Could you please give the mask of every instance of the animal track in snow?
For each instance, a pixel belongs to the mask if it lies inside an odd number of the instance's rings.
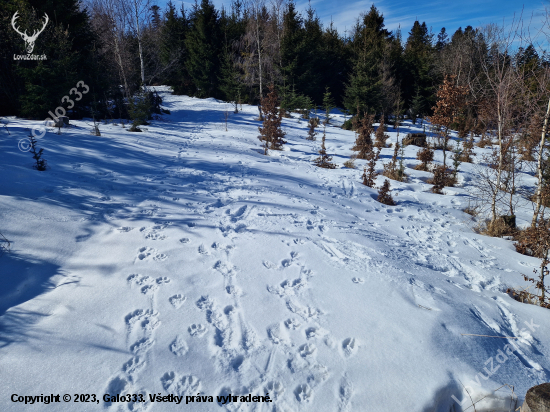
[[[351,398],[353,394],[353,386],[346,375],[344,375],[341,381],[339,392],[339,407],[340,412],[345,412],[349,410],[350,402]]]
[[[159,285],[166,284],[171,282],[171,279],[167,277],[159,277],[156,279],[156,283]]]
[[[176,294],[169,298],[169,303],[177,309],[181,307],[184,302],[185,302],[186,298],[184,295],[180,294]]]
[[[214,301],[207,295],[200,297],[199,299],[196,303],[196,306],[201,310],[210,310],[212,309],[214,305]]]
[[[134,229],[133,227],[121,227],[117,229],[118,231],[122,233],[126,233]]]
[[[328,334],[328,332],[323,329],[319,327],[314,326],[309,328],[305,331],[307,339],[319,338],[323,336]]]
[[[243,348],[248,351],[249,350],[251,350],[255,348],[259,345],[259,340],[256,333],[252,328],[248,327],[244,327],[243,329],[242,344]]]
[[[364,279],[363,278],[355,277],[351,279],[353,280],[352,281],[357,284],[362,284],[364,283]]]
[[[286,303],[289,310],[297,315],[301,316],[304,320],[315,319],[321,314],[320,310],[310,307],[305,307],[300,304],[296,301],[292,299],[287,299]]]
[[[144,294],[151,294],[158,290],[159,286],[156,284],[151,284],[149,285],[144,286],[141,288],[141,292]]]
[[[311,400],[312,396],[312,391],[310,387],[307,383],[299,385],[294,392],[297,400],[300,402],[308,402]]]
[[[279,323],[269,326],[268,329],[268,335],[271,341],[276,344],[282,343],[286,343],[287,339],[287,337],[280,324]]]
[[[344,353],[347,357],[349,357],[353,355],[357,352],[358,348],[358,345],[355,338],[348,338],[344,340],[342,345]]]
[[[134,284],[140,286],[148,285],[154,283],[155,281],[154,279],[149,276],[145,276],[137,274],[131,274],[127,279],[127,280],[130,284]]]
[[[270,293],[276,294],[282,297],[285,296],[293,295],[297,292],[304,288],[307,284],[307,279],[303,278],[298,278],[293,281],[285,280],[280,285],[274,286],[268,286],[267,288]]]
[[[309,367],[309,363],[303,358],[300,356],[295,356],[288,361],[288,366],[292,373],[297,373],[302,371],[308,367]]]
[[[193,394],[194,395],[200,390],[201,386],[201,382],[197,377],[190,375],[181,377],[177,373],[173,372],[166,372],[161,379],[163,387],[167,393],[176,394],[180,396],[184,396]]]
[[[264,259],[263,264],[267,269],[272,269],[276,268],[276,264],[273,263],[273,262],[266,260],[265,261]]]
[[[193,324],[189,326],[188,330],[191,336],[196,337],[202,337],[207,331],[205,326],[201,324]]]
[[[308,382],[310,383],[312,387],[314,387],[320,384],[326,380],[327,380],[329,376],[329,372],[326,366],[320,364],[316,364],[312,366],[310,370],[310,374],[308,378]]]
[[[133,375],[137,375],[146,365],[145,361],[141,358],[138,356],[132,358],[124,364],[122,370],[128,375],[132,377]]]
[[[230,285],[226,287],[226,292],[230,295],[237,297],[242,295],[242,290],[239,288],[233,285]]]
[[[126,322],[128,326],[128,332],[130,333],[135,325],[139,324],[143,330],[148,331],[152,331],[161,325],[158,319],[158,313],[151,310],[145,310],[139,309],[125,316]]]
[[[299,347],[299,353],[301,357],[306,358],[313,357],[317,350],[316,346],[315,345],[311,343],[312,344],[305,344]]]
[[[269,393],[271,398],[275,400],[279,399],[284,392],[284,386],[278,381],[270,381],[266,386],[266,393]]]
[[[289,318],[284,322],[286,327],[289,329],[294,330],[300,327],[301,325],[301,323],[297,320],[293,318]]]
[[[205,246],[203,245],[205,244],[201,244],[198,249],[198,252],[203,255],[209,255],[209,253]]]
[[[154,226],[149,228],[145,227],[140,228],[140,233],[141,231],[144,235],[145,239],[152,240],[163,240],[167,237],[160,232],[167,226],[165,225],[156,225]]]
[[[148,247],[143,247],[139,249],[137,257],[140,261],[152,261],[150,260],[158,261],[162,261],[166,259],[168,257],[164,254],[159,254],[156,249]]]
[[[227,276],[230,277],[235,275],[236,268],[232,265],[227,263],[228,262],[223,262],[219,260],[215,264],[213,268],[223,275],[223,276]]]
[[[110,381],[106,390],[106,393],[113,394],[125,394],[125,393],[129,388],[129,384],[127,380],[123,378],[119,377],[115,377]],[[105,405],[106,407],[111,405],[111,402],[106,402]]]
[[[189,243],[190,241],[190,239],[188,238],[183,238],[179,239],[180,243],[185,244]]]
[[[179,334],[170,346],[170,348],[171,352],[177,356],[181,356],[185,355],[188,351],[189,348],[188,348],[187,344],[183,338]]]
[[[130,349],[133,353],[137,355],[140,354],[144,354],[150,350],[155,342],[154,339],[148,338],[142,338],[133,344],[130,348]]]

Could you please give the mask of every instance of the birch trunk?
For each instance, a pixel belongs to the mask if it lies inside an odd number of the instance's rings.
[[[539,147],[539,155],[537,165],[537,180],[536,203],[535,210],[533,215],[532,222],[533,228],[536,224],[539,216],[542,203],[542,197],[543,175],[543,164],[542,166],[543,159],[545,140],[548,125],[548,121],[550,116],[550,97],[549,99],[546,114],[544,120]]]

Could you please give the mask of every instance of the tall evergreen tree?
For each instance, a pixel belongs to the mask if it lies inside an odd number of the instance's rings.
[[[334,26],[332,23],[323,31],[321,41],[321,47],[319,51],[320,60],[316,63],[318,64],[316,73],[319,78],[319,84],[329,87],[333,94],[337,105],[342,105],[343,93],[347,79],[346,75],[349,69],[349,50],[345,45],[344,41]],[[317,96],[311,96],[317,99]]]
[[[194,84],[195,94],[200,97],[218,97],[218,89],[221,47],[221,37],[218,13],[210,0],[202,0],[200,4],[194,4],[191,27],[185,39],[185,43],[188,53],[186,59],[186,65],[190,76]]]
[[[427,108],[432,106],[434,101],[434,59],[433,34],[430,33],[424,21],[421,25],[418,21],[415,21],[405,45],[404,55],[405,67],[404,80],[402,84],[403,90],[403,96],[406,108],[410,108],[414,98],[418,95],[415,104],[418,107],[423,107]],[[427,113],[417,113],[423,115]]]
[[[160,56],[161,62],[164,67],[164,72],[162,78],[164,83],[172,86],[176,94],[191,93],[191,80],[186,68],[185,64],[187,53],[185,42],[185,38],[189,29],[189,23],[183,4],[179,15],[173,3],[170,1],[167,6],[161,32]]]
[[[81,8],[78,0],[41,1],[37,0],[8,0],[0,3],[0,43],[4,43],[0,52],[0,112],[44,119],[50,110],[61,105],[61,100],[81,79],[90,87],[105,87],[104,82],[99,75],[101,69],[97,67],[97,60],[93,58],[97,39],[93,33],[87,11]],[[35,43],[33,54],[46,55],[47,60],[14,60],[13,55],[24,54],[23,42],[18,34],[12,29],[10,21],[17,10],[19,16],[18,25],[21,30],[31,32],[44,24],[44,14],[49,15],[49,21]],[[75,100],[76,94],[69,96],[74,102],[71,114],[82,113],[89,100],[89,96],[85,96],[80,100]],[[63,104],[64,109],[68,109],[71,104]]]
[[[235,103],[235,112],[238,112],[237,105],[242,100],[244,87],[241,74],[236,63],[239,55],[236,55],[237,43],[241,37],[245,34],[246,28],[246,16],[244,15],[241,2],[238,0],[231,4],[231,14],[227,14],[223,10],[220,22],[223,40],[220,72],[219,77],[219,85],[221,93],[224,99]]]
[[[358,106],[363,112],[374,112],[380,108],[381,88],[381,75],[380,66],[386,42],[391,38],[391,34],[384,27],[384,16],[372,5],[368,14],[364,15],[363,20],[356,25],[354,32],[352,45],[354,65],[345,93],[344,104],[347,110],[354,114]]]
[[[321,23],[310,4],[306,12],[306,18],[304,22],[303,43],[301,47],[303,54],[301,58],[300,70],[297,81],[296,86],[299,93],[312,97],[315,102],[319,103],[322,98],[322,90],[325,85],[321,83],[322,78],[319,74],[319,68],[322,57],[321,49],[323,33]]]
[[[300,84],[300,76],[302,69],[302,63],[306,53],[303,49],[304,43],[304,36],[303,19],[297,11],[295,5],[291,0],[288,5],[284,13],[283,22],[283,37],[281,41],[281,68],[283,76],[283,83],[290,91],[290,86]]]

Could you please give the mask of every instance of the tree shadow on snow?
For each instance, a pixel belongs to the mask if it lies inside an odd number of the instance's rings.
[[[12,343],[24,341],[32,337],[32,332],[29,332],[29,327],[48,315],[27,310],[18,306],[50,290],[54,289],[61,284],[71,283],[77,280],[65,279],[60,267],[52,263],[24,257],[12,252],[0,257],[0,283],[2,287],[0,291],[0,349]]]

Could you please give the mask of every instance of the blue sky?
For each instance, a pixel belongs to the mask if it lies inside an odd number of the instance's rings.
[[[463,0],[450,2],[440,1],[396,0],[382,0],[374,3],[384,16],[386,27],[390,30],[401,29],[405,40],[415,20],[424,21],[437,34],[443,26],[451,34],[460,27],[472,26],[479,27],[489,23],[510,24],[515,16],[519,17],[523,11],[523,19],[528,26],[531,21],[532,32],[536,32],[542,25],[545,6],[550,6],[550,0],[545,1],[541,0]],[[351,28],[361,12],[369,11],[372,2],[367,1],[325,0],[312,0],[311,4],[326,27],[332,19],[339,32],[343,34],[345,30]],[[308,5],[308,0],[296,0],[299,11],[305,11]],[[229,6],[230,0],[212,0],[219,9],[222,5]],[[166,4],[167,0],[158,0],[157,4],[162,7]],[[183,2],[172,0],[178,7]],[[185,2],[185,7],[190,7],[193,2]]]

